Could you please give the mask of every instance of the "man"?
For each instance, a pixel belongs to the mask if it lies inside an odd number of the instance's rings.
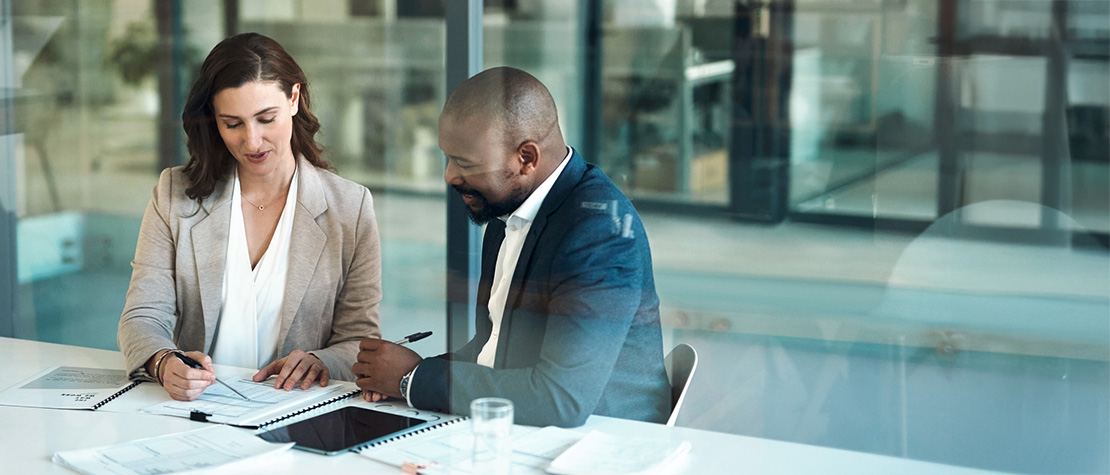
[[[450,95],[439,120],[439,144],[448,159],[444,180],[461,195],[475,224],[488,223],[484,238],[476,336],[458,352],[425,359],[403,346],[372,338],[363,339],[354,372],[367,400],[388,396],[404,398],[415,408],[466,414],[471,399],[495,395],[513,400],[517,424],[579,426],[592,414],[658,422],[666,421],[670,405],[669,386],[663,366],[661,330],[648,241],[638,214],[618,188],[598,169],[564,144],[554,101],[545,86],[528,73],[512,68],[493,68],[468,79]]]

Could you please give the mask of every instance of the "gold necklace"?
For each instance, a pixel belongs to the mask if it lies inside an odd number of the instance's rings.
[[[258,208],[259,211],[264,211],[265,207],[269,207],[275,203],[279,200],[287,195],[288,191],[286,191],[269,203],[265,205],[258,205],[252,201],[244,194],[240,195],[252,205]]]

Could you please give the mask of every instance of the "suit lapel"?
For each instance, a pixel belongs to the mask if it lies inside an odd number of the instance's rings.
[[[585,171],[585,162],[575,149],[567,164],[544,200],[531,225],[520,254],[514,274],[508,302],[513,302],[520,289],[520,281],[526,273],[528,264],[535,249],[538,239],[547,223],[547,217],[560,206],[580,180]]]
[[[218,183],[216,188],[210,196],[204,200],[201,207],[208,214],[190,229],[190,233],[199,285],[205,329],[204,352],[210,353],[222,305],[222,290],[230,222],[232,188],[234,181],[229,178]]]
[[[327,236],[315,220],[327,210],[327,201],[324,196],[318,170],[311,164],[302,159],[298,159],[298,195],[291,238],[284,298],[281,309],[281,324],[277,341],[282,345],[281,355],[287,354],[285,346],[287,334],[304,298],[327,240]]]
[[[581,179],[586,169],[585,162],[575,149],[569,161],[545,198],[535,218],[530,227],[520,254],[514,271],[502,321],[502,331],[507,334],[510,317],[523,286],[538,240],[547,224],[547,217],[561,206]],[[503,338],[500,343],[508,342],[508,338]],[[499,348],[499,355],[503,349]]]

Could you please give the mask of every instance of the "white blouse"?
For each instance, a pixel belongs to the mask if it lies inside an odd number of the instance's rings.
[[[288,260],[297,193],[297,172],[295,171],[281,216],[267,249],[256,266],[252,270],[246,237],[240,185],[236,171],[234,179],[231,220],[229,230],[222,293],[222,304],[216,333],[215,344],[211,353],[214,363],[241,367],[260,368],[280,357],[280,348],[278,338],[282,321],[280,313],[283,300],[289,260]]]

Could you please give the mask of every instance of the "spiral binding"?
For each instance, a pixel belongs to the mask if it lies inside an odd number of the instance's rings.
[[[359,451],[370,448],[378,447],[388,443],[398,441],[409,437],[414,436],[428,432],[463,421],[469,420],[469,417],[460,417],[429,426],[413,431],[404,433],[379,441],[372,443],[358,449]]]
[[[271,420],[260,423],[257,427],[262,428],[302,414],[329,404],[340,401],[344,399],[352,397],[361,393],[361,389],[356,389],[344,394],[319,402],[315,404],[290,413]]]
[[[111,401],[120,396],[124,393],[140,384],[141,381],[135,381],[103,400],[95,404],[92,408],[92,410],[96,410]]]

